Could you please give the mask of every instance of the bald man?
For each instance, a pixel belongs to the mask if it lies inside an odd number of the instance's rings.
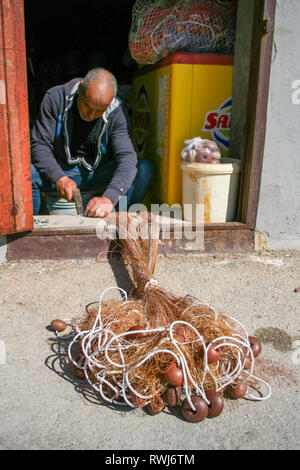
[[[96,196],[91,199],[86,208],[84,215],[91,217],[105,217],[117,206],[121,197],[126,195],[127,209],[133,204],[142,203],[153,175],[152,165],[146,160],[138,159],[131,140],[128,124],[121,101],[117,96],[117,83],[115,77],[108,71],[102,68],[92,69],[83,79],[74,79],[63,85],[56,86],[48,90],[42,102],[39,116],[33,128],[31,137],[33,210],[34,215],[48,213],[41,193],[56,190],[58,195],[72,202],[74,189],[78,188],[84,191],[95,191]]]

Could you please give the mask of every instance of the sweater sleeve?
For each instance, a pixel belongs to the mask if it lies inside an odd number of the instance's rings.
[[[126,118],[121,107],[118,111],[116,116],[112,123],[111,141],[113,154],[117,162],[117,166],[112,178],[103,195],[107,197],[115,204],[116,204],[121,196],[125,196],[133,181],[137,173],[137,156],[133,146],[133,144],[129,135],[128,124]]]
[[[65,174],[56,160],[54,154],[54,145],[57,122],[59,112],[57,100],[52,96],[51,92],[47,92],[42,101],[38,118],[32,130],[31,139],[31,150],[32,162],[42,176],[43,176],[52,183],[56,183]]]

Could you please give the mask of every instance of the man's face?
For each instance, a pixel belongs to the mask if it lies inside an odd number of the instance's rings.
[[[113,90],[109,88],[105,87],[100,87],[96,84],[91,83],[83,92],[81,84],[79,85],[78,92],[77,106],[80,117],[85,121],[89,122],[101,117],[108,107],[110,103],[113,98]]]

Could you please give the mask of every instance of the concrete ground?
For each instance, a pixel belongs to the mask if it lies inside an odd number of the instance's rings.
[[[70,375],[63,356],[63,349],[52,343],[55,335],[48,327],[53,318],[69,318],[84,313],[86,305],[97,300],[104,288],[115,285],[129,288],[128,276],[117,264],[97,263],[93,260],[67,261],[11,262],[0,266],[0,301],[1,321],[0,344],[0,412],[1,416],[0,449],[45,449],[165,450],[234,449],[299,449],[299,403],[300,327],[299,323],[300,295],[293,290],[300,286],[300,254],[295,252],[260,253],[256,252],[245,255],[224,255],[178,256],[170,258],[159,257],[155,275],[163,286],[183,295],[189,293],[231,315],[243,323],[249,334],[257,336],[263,343],[263,352],[257,364],[257,373],[272,386],[272,397],[266,401],[226,400],[223,412],[219,417],[192,424],[182,419],[179,408],[174,411],[167,408],[159,415],[151,416],[142,410],[130,410],[111,407],[101,402],[86,385]]]

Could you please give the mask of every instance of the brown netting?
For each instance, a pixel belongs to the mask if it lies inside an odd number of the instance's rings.
[[[87,380],[103,399],[116,404],[126,403],[131,406],[142,406],[149,404],[153,413],[160,411],[163,402],[161,398],[169,386],[164,374],[173,363],[183,372],[183,393],[188,399],[195,394],[206,399],[205,390],[218,390],[221,394],[229,384],[245,382],[252,374],[254,359],[245,329],[241,324],[234,319],[217,311],[212,307],[189,295],[182,297],[163,288],[153,276],[158,252],[159,228],[158,216],[141,213],[137,215],[120,213],[115,216],[122,250],[122,256],[127,265],[136,288],[134,297],[127,298],[125,292],[122,300],[105,300],[104,297],[111,288],[102,294],[98,304],[91,306],[85,315],[73,320],[73,326],[77,332],[69,346],[69,356],[73,363],[83,371]],[[207,361],[212,344],[222,352],[221,357],[211,362]],[[79,354],[74,358],[72,352],[73,343],[79,344]],[[246,356],[251,360],[250,370],[245,368]]]
[[[133,59],[140,64],[153,64],[170,54],[180,51],[199,53],[211,53],[232,54],[234,49],[236,6],[236,0],[157,0],[137,0],[133,7],[132,14],[131,28],[129,34],[129,48]]]

